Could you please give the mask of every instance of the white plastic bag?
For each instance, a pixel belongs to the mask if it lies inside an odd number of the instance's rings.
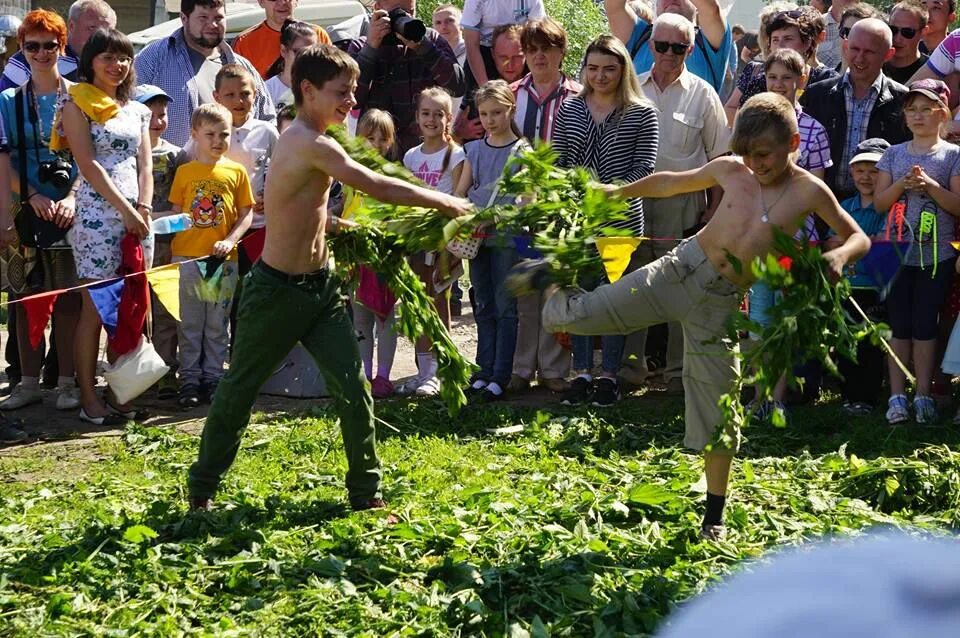
[[[151,342],[142,336],[135,349],[119,357],[113,365],[108,365],[105,370],[104,375],[116,399],[120,404],[124,404],[136,398],[156,383],[168,372],[169,368],[155,350]]]

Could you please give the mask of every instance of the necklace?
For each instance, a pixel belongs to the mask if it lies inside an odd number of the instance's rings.
[[[769,211],[781,200],[787,189],[785,184],[779,195],[773,203],[769,206],[767,206],[764,200],[763,185],[758,182],[758,184],[760,191],[762,214],[760,218],[762,223],[769,223]]]

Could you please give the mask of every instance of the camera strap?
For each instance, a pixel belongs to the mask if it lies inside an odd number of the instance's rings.
[[[26,98],[25,85],[23,85],[15,91],[15,104],[17,124],[17,140],[19,164],[20,196],[21,211],[27,203],[29,196],[29,188],[27,176],[27,170],[25,130],[25,126],[24,109],[23,102]],[[35,150],[39,160],[39,153],[35,146]]]

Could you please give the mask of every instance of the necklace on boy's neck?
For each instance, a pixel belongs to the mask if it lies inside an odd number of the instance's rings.
[[[770,206],[767,206],[764,199],[764,191],[762,183],[757,182],[760,190],[760,195],[762,214],[760,218],[761,222],[765,223],[769,223],[769,213],[771,209],[775,207],[780,200],[781,200],[787,189],[786,183],[782,188],[780,193],[775,200]]]

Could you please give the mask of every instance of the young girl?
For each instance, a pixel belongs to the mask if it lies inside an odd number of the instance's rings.
[[[358,271],[358,284],[352,300],[352,310],[355,328],[359,334],[359,347],[366,376],[371,380],[371,393],[376,398],[383,398],[394,394],[394,386],[389,380],[397,345],[397,338],[393,326],[395,318],[394,307],[396,299],[379,275],[368,268],[361,266]],[[357,135],[365,138],[384,158],[393,159],[396,134],[393,120],[389,113],[378,109],[368,109],[358,122]],[[361,202],[355,192],[351,198],[348,194],[341,217],[349,217]],[[375,341],[377,353],[377,364],[376,377],[373,372],[373,357]]]
[[[893,333],[892,348],[903,363],[913,362],[917,383],[913,407],[917,424],[929,424],[936,420],[936,405],[931,395],[936,350],[939,310],[944,301],[953,271],[952,262],[957,255],[950,243],[955,217],[960,216],[960,148],[940,138],[941,126],[950,119],[948,86],[938,80],[922,80],[910,84],[910,90],[904,98],[903,114],[913,137],[911,141],[890,147],[877,164],[878,173],[874,203],[877,211],[886,211],[903,199],[905,206],[902,217],[913,233],[913,248],[887,296],[889,322]],[[905,377],[891,357],[888,361],[891,395],[888,402],[887,421],[892,424],[904,423],[909,417]]]
[[[441,192],[451,194],[459,182],[466,157],[462,148],[452,140],[453,101],[449,93],[441,87],[432,87],[421,91],[417,101],[416,119],[423,142],[406,153],[403,160],[405,166],[427,185]],[[448,252],[439,253],[421,253],[410,258],[411,267],[417,272],[433,299],[439,315],[446,328],[450,329],[449,287],[456,273],[462,272],[460,263]],[[437,362],[432,352],[432,341],[423,335],[414,343],[419,374],[398,389],[398,394],[415,394],[419,396],[438,395],[440,386],[437,376]]]
[[[281,29],[280,40],[280,55],[274,63],[270,66],[265,75],[267,79],[265,85],[276,107],[278,112],[285,106],[292,103],[291,80],[291,72],[294,60],[299,52],[318,43],[318,36],[315,27],[307,23],[294,20],[286,20]]]
[[[471,399],[478,402],[501,400],[511,376],[518,321],[516,301],[504,286],[507,273],[518,261],[516,248],[511,234],[489,229],[476,257],[470,263],[470,277],[474,295],[474,308],[478,342],[476,362],[480,368],[471,382]],[[498,182],[510,157],[528,148],[514,122],[515,98],[507,83],[502,80],[493,80],[480,87],[474,95],[486,137],[468,143],[465,148],[466,158],[455,195],[466,196],[478,209],[498,204],[512,204],[511,196],[499,194]]]

